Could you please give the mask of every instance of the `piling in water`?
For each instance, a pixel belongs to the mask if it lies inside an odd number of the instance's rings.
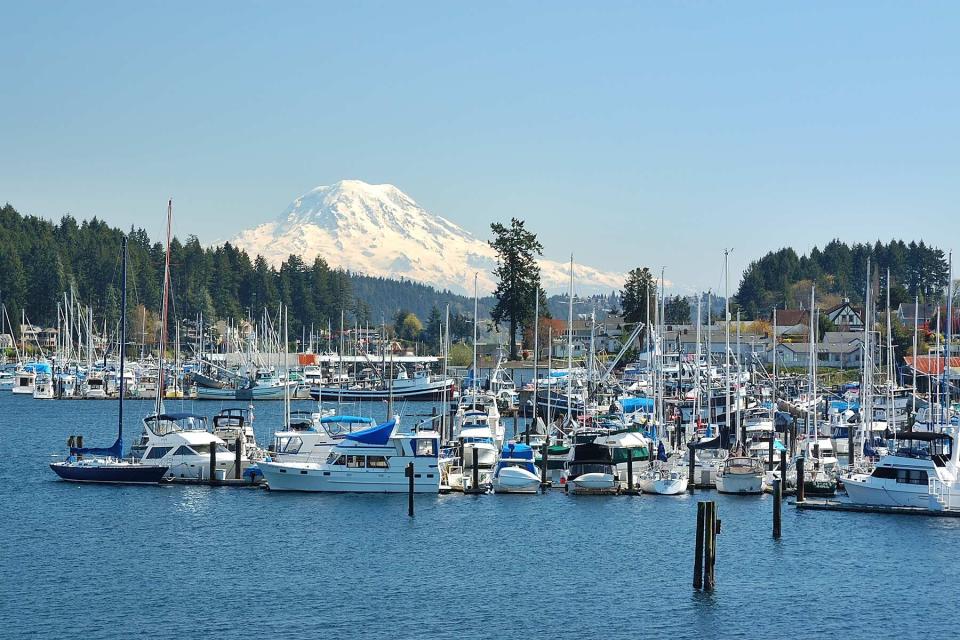
[[[782,480],[778,479],[775,479],[773,485],[773,539],[781,539],[781,514],[782,492]]]
[[[796,502],[801,503],[805,501],[804,480],[804,457],[798,457],[796,464],[797,473]]]
[[[693,585],[694,589],[702,589],[703,585],[703,562],[704,540],[705,507],[706,503],[702,501],[697,504],[697,522],[696,527],[694,568]]]
[[[241,435],[238,435],[235,444],[235,479],[240,480],[242,475],[241,461],[242,457],[242,439]]]
[[[405,470],[405,474],[408,478],[408,517],[414,517],[414,488],[415,486],[414,463],[409,462]]]
[[[216,468],[217,460],[216,456],[217,450],[216,442],[211,442],[209,446],[210,446],[210,461],[209,482],[211,486],[216,485]]]

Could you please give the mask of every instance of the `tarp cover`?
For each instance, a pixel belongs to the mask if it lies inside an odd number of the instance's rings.
[[[387,422],[377,425],[373,427],[346,435],[346,439],[351,440],[365,444],[381,446],[388,442],[396,424],[396,420],[391,420]]]
[[[619,401],[625,413],[629,413],[642,410],[652,410],[654,407],[654,402],[652,398],[639,397],[635,398],[625,398]]]
[[[533,460],[533,451],[530,446],[522,443],[516,443],[510,442],[504,446],[502,453],[502,458]]]
[[[366,417],[343,415],[334,415],[322,417],[320,421],[322,424],[335,423],[354,423],[373,424],[374,420],[370,417]]]
[[[119,437],[110,448],[104,448],[82,447],[83,448],[73,447],[70,448],[70,455],[76,455],[105,456],[113,457],[119,459],[123,457],[123,447],[121,439]]]

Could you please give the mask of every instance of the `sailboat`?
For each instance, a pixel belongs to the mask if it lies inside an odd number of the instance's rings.
[[[113,445],[107,448],[86,448],[82,446],[82,436],[71,436],[68,442],[70,449],[70,456],[66,461],[50,463],[50,467],[61,479],[74,482],[89,482],[135,484],[158,484],[169,468],[165,466],[146,465],[138,461],[123,459],[123,412],[124,394],[121,389],[118,399],[119,404],[117,437]],[[126,335],[126,312],[127,240],[124,236],[122,243],[123,264],[122,269],[122,296],[121,345],[125,345]],[[124,380],[125,349],[120,348],[120,380]],[[92,458],[87,458],[83,456],[97,456]]]

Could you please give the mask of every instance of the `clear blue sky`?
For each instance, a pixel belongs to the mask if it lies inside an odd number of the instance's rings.
[[[519,215],[540,235],[548,256],[562,260],[572,250],[580,261],[607,269],[666,266],[668,278],[683,286],[717,287],[724,246],[734,247],[732,272],[771,248],[789,244],[802,251],[831,240],[925,239],[948,249],[960,236],[960,2],[403,3],[3,2],[0,8],[0,197],[23,212],[56,218],[67,212],[82,218],[96,215],[123,226],[135,223],[159,236],[166,196],[175,196],[178,233],[213,241],[278,215],[293,198],[310,188],[345,178],[394,183],[426,207],[486,238],[489,221]]]

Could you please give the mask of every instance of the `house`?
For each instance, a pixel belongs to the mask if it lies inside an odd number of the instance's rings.
[[[849,298],[844,298],[841,303],[823,311],[823,312],[837,328],[843,331],[852,331],[863,330],[864,326],[863,315],[862,309],[854,308],[850,303]]]
[[[922,328],[930,329],[932,320],[935,324],[935,319],[937,315],[937,305],[930,303],[919,304],[911,303],[901,303],[897,309],[896,316],[905,327],[913,327],[915,322]]]
[[[834,368],[841,369],[858,368],[862,363],[862,343],[857,341],[847,342],[824,342],[816,344],[817,362],[819,368]],[[779,364],[789,367],[808,367],[810,362],[809,353],[809,344],[800,342],[784,342],[777,345],[776,351]]]
[[[804,336],[808,334],[808,328],[810,324],[810,316],[809,311],[801,309],[786,309],[775,311],[775,333],[778,338],[787,338]]]

